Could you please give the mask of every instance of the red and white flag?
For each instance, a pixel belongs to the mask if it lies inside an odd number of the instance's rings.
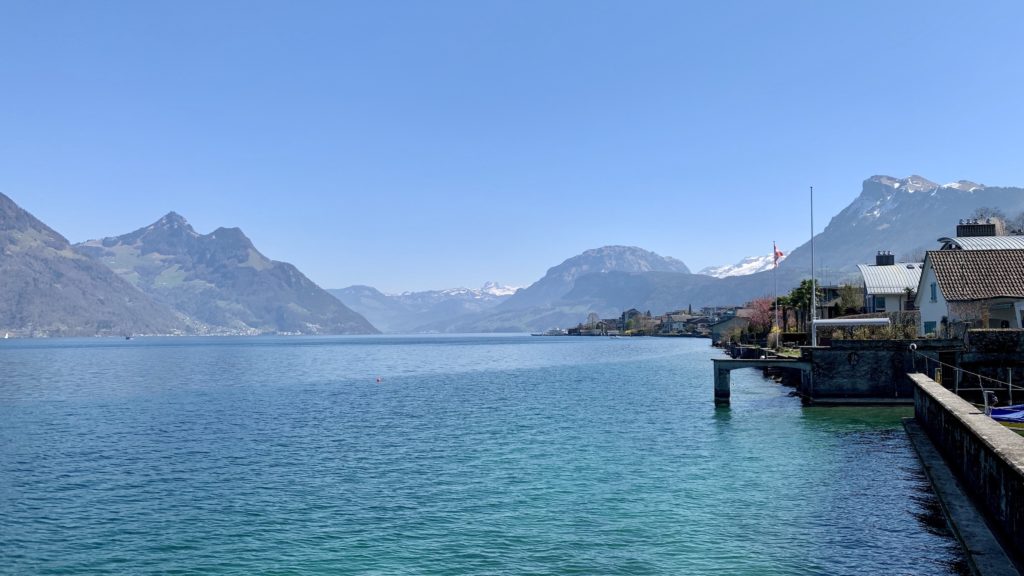
[[[777,267],[779,260],[785,255],[782,251],[778,249],[774,241],[773,242],[773,249],[774,257],[773,268]]]

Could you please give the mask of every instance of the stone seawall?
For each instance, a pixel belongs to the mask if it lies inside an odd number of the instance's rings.
[[[846,399],[869,399],[911,402],[914,394],[913,385],[905,376],[909,373],[917,372],[924,363],[922,355],[938,358],[940,352],[959,347],[960,341],[930,340],[833,340],[831,347],[806,348],[803,355],[813,364],[813,378],[804,376],[799,389],[802,396],[814,402],[825,402]],[[910,344],[917,346],[918,354],[911,353]]]
[[[912,374],[908,377],[914,384],[915,418],[938,449],[965,489],[983,511],[1018,562],[1024,559],[1024,439],[986,416],[977,408],[927,377],[919,374]]]

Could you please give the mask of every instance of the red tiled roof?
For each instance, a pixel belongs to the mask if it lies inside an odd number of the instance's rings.
[[[964,301],[981,300],[999,297],[1009,297],[1024,298],[1024,249],[998,249],[996,250],[948,250],[927,252],[927,257],[935,272],[940,289],[947,301]]]

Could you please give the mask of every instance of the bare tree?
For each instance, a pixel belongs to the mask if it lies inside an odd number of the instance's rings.
[[[753,312],[749,319],[751,331],[756,334],[762,334],[767,333],[771,329],[773,322],[773,300],[769,298],[758,298],[751,302],[750,307]]]
[[[996,207],[983,206],[978,208],[972,213],[971,218],[978,219],[997,218],[1005,222],[1007,219],[1006,214],[1000,209]]]

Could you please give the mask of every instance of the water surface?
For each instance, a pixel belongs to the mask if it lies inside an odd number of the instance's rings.
[[[957,574],[965,569],[899,421],[907,409],[804,408],[786,389],[747,369],[732,373],[732,407],[714,408],[710,357],[706,339],[446,337],[232,338],[142,338],[123,340],[4,341],[0,352],[0,574],[121,574],[126,573],[273,574]]]

